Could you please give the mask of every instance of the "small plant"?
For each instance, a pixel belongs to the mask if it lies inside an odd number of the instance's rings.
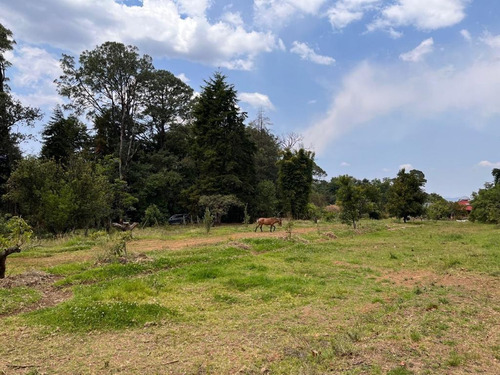
[[[203,222],[207,235],[210,231],[213,223],[213,218],[211,214],[210,209],[207,207],[206,206],[205,213],[203,218]]]
[[[292,235],[294,223],[293,220],[288,220],[284,227],[285,227],[285,231],[287,234],[287,240],[291,240],[292,239]]]
[[[461,365],[464,360],[464,358],[455,351],[451,351],[449,359],[446,362],[446,364],[452,367],[457,367]]]
[[[248,226],[250,224],[251,218],[249,214],[248,213],[248,204],[245,204],[244,209],[244,220],[243,222],[245,226]]]
[[[146,226],[157,226],[164,222],[164,217],[159,209],[155,204],[152,204],[148,206],[149,207],[145,210],[145,214],[142,225],[143,229]]]

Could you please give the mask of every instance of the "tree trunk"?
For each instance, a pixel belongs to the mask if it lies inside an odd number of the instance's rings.
[[[14,246],[16,247],[7,248],[0,252],[0,279],[1,279],[5,278],[6,264],[6,260],[7,256],[13,253],[17,253],[21,252],[21,248],[18,246]]]

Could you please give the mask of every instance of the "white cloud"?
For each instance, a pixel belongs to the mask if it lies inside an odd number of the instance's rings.
[[[341,162],[340,166],[344,167],[348,167],[352,165],[351,164],[347,162]]]
[[[429,39],[424,40],[421,44],[411,51],[408,52],[400,55],[400,57],[403,61],[412,62],[418,62],[422,60],[425,55],[430,53],[433,51],[433,47],[434,43],[433,38],[429,38]]]
[[[336,62],[334,58],[317,54],[314,50],[307,46],[307,44],[296,41],[294,41],[290,52],[297,54],[302,58],[300,59],[307,60],[313,62],[317,64],[326,65],[330,65]]]
[[[481,41],[490,47],[494,49],[500,49],[500,35],[493,35],[487,32],[480,38]]]
[[[465,29],[463,29],[459,32],[466,41],[471,41],[472,39],[471,35],[469,31]]]
[[[262,108],[272,110],[276,109],[267,95],[255,92],[256,93],[241,93],[238,95],[238,99],[242,102],[249,103],[252,107],[257,108]]]
[[[211,23],[205,14],[212,1],[206,0],[143,0],[142,5],[136,6],[129,6],[113,0],[96,0],[80,1],[50,0],[42,7],[33,7],[30,2],[15,1],[2,4],[2,12],[0,22],[13,31],[17,40],[32,43],[45,43],[77,54],[86,49],[93,49],[97,45],[110,40],[117,41],[138,46],[142,52],[161,57],[181,58],[213,65],[237,69],[253,69],[255,57],[262,53],[270,52],[278,47],[276,36],[272,32],[246,31],[235,14],[229,20]]]
[[[302,0],[254,0],[254,22],[265,27],[278,28],[284,25],[298,15],[309,14],[313,15],[317,14],[320,8],[327,0],[310,0],[306,1]]]
[[[465,8],[470,0],[429,0],[425,1],[419,0],[397,0],[395,4],[390,5],[383,9],[378,19],[368,26],[368,30],[382,29],[386,29],[390,27],[413,26],[422,30],[432,30],[452,26],[462,21],[465,16]]]
[[[474,60],[471,55],[471,61],[458,68],[435,69],[425,66],[416,71],[410,67],[397,65],[384,67],[365,62],[360,64],[344,78],[339,92],[335,95],[325,116],[314,124],[305,132],[307,144],[313,144],[319,155],[326,149],[328,144],[337,139],[343,134],[363,125],[373,124],[394,114],[406,115],[416,123],[425,121],[447,113],[467,115],[472,126],[480,126],[481,122],[500,114],[497,97],[500,97],[500,60],[492,56]]]
[[[327,16],[332,26],[336,29],[341,29],[347,26],[352,22],[361,20],[366,12],[375,8],[380,2],[380,0],[339,0],[327,11]]]
[[[190,80],[185,74],[186,73],[181,73],[176,76],[176,77],[180,79],[183,82],[187,84],[188,84]]]
[[[242,17],[240,12],[227,12],[223,14],[222,19],[225,23],[231,24],[235,26],[243,26],[244,24]]]
[[[46,51],[42,49],[28,46],[21,46],[21,48],[15,50],[15,53],[10,60],[16,68],[17,73],[14,77],[13,82],[18,86],[29,87],[34,86],[45,80],[52,80],[62,74],[62,70],[60,68],[58,59],[55,58]]]
[[[408,163],[407,164],[403,164],[399,166],[399,170],[405,169],[406,173],[407,172],[414,169],[412,165]]]
[[[197,17],[202,17],[211,4],[211,0],[175,0],[175,3],[177,3],[180,13],[190,16]],[[144,0],[145,4],[148,0]]]
[[[500,168],[500,162],[494,162],[486,161],[486,160],[478,163],[478,166],[484,167],[495,168]]]

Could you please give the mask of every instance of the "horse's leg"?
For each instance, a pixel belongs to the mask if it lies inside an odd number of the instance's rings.
[[[259,225],[258,223],[254,231],[255,232],[256,232],[258,227],[259,227]]]
[[[274,226],[272,223],[270,226],[270,232],[272,232],[274,227]]]

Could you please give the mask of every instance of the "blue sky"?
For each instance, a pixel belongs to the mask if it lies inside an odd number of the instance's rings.
[[[55,105],[62,102],[52,82],[60,75],[58,62],[63,52],[78,57],[81,52],[110,40],[136,45],[142,54],[152,55],[155,68],[167,69],[182,79],[197,91],[218,68],[222,71],[240,94],[240,107],[254,120],[258,109],[263,109],[273,124],[271,130],[278,136],[294,133],[302,134],[304,146],[316,152],[316,161],[328,174],[328,179],[344,173],[360,178],[394,178],[401,167],[423,170],[427,180],[426,190],[448,197],[468,196],[492,179],[491,170],[500,166],[500,2],[496,0],[218,0],[1,0],[0,23],[11,30],[17,43],[15,50],[7,56],[14,66],[8,71],[12,92],[26,104],[42,108],[47,115],[37,128],[29,131],[38,136],[42,124],[48,121]],[[32,142],[22,146],[27,153],[37,153],[41,145]]]

